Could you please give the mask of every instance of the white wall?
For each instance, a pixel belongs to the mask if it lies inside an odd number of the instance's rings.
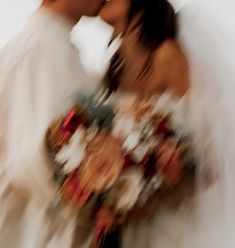
[[[4,46],[9,40],[19,32],[27,19],[27,18],[34,10],[38,5],[39,4],[39,0],[0,0],[0,48]]]

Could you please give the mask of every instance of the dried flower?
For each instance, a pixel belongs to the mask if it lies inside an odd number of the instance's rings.
[[[47,146],[52,153],[53,153],[59,150],[66,139],[63,139],[61,136],[61,128],[63,121],[63,119],[61,118],[59,118],[52,122],[47,132],[46,137]]]

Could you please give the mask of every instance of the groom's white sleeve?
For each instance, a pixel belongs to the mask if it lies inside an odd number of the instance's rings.
[[[51,179],[51,172],[48,165],[46,154],[44,147],[44,137],[47,126],[64,104],[63,96],[67,94],[64,79],[70,80],[70,73],[64,69],[66,58],[59,54],[49,50],[45,44],[34,44],[34,46],[24,48],[18,51],[15,43],[9,45],[0,55],[0,166],[0,242],[5,247],[37,247],[52,247],[44,245],[53,242],[53,238],[61,240],[61,247],[66,247],[71,241],[73,223],[73,219],[67,219],[67,224],[63,228],[63,232],[59,237],[57,228],[62,227],[66,222],[66,220],[61,222],[56,218],[59,226],[54,226],[54,230],[48,229],[52,220],[47,215],[47,208],[56,191]],[[10,236],[14,236],[14,240],[10,240]],[[51,240],[47,240],[49,235]]]

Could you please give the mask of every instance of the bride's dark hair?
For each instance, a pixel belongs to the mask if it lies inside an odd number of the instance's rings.
[[[175,39],[177,35],[177,17],[175,12],[171,4],[166,0],[130,0],[131,4],[128,15],[128,21],[127,26],[129,26],[135,16],[139,15],[139,18],[136,23],[132,29],[139,28],[139,41],[142,46],[146,48],[149,52],[149,56],[143,69],[140,75],[146,73],[151,65],[151,58],[154,50],[156,50],[165,40],[170,39]],[[117,90],[120,76],[122,72],[123,66],[123,61],[121,53],[118,50],[114,55],[111,60],[110,66],[105,77],[105,85],[108,89],[110,93]]]

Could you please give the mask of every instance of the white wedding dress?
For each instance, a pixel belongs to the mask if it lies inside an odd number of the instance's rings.
[[[136,248],[159,248],[157,247],[171,248],[175,247],[180,248],[184,248],[189,247],[193,247],[191,243],[194,236],[191,234],[195,233],[195,226],[194,201],[193,195],[186,199],[179,207],[169,207],[169,204],[161,204],[161,207],[156,206],[156,211],[149,216],[138,221],[130,222],[124,230],[123,233],[123,248],[135,247]],[[188,94],[184,95],[181,99],[174,97],[168,91],[161,96],[159,98],[156,103],[157,110],[166,115],[170,113],[175,127],[179,127],[183,134],[188,134],[192,132],[190,125],[190,117],[191,119],[189,96]],[[194,246],[199,248],[200,246]]]
[[[235,48],[235,37],[234,32],[235,20],[233,12],[235,8],[235,3],[231,1],[204,0],[171,0],[179,12],[180,41],[188,56],[190,67],[190,80],[191,86],[188,95],[187,103],[181,103],[175,114],[179,116],[188,116],[185,128],[191,131],[194,137],[195,151],[198,160],[196,194],[190,199],[185,200],[175,212],[164,209],[157,211],[151,220],[147,220],[138,225],[134,224],[129,226],[125,231],[124,238],[124,247],[151,248],[235,248],[235,242],[235,160],[235,110],[234,106],[235,92],[235,78],[234,74],[235,68],[234,56]],[[182,111],[187,114],[181,115]]]

